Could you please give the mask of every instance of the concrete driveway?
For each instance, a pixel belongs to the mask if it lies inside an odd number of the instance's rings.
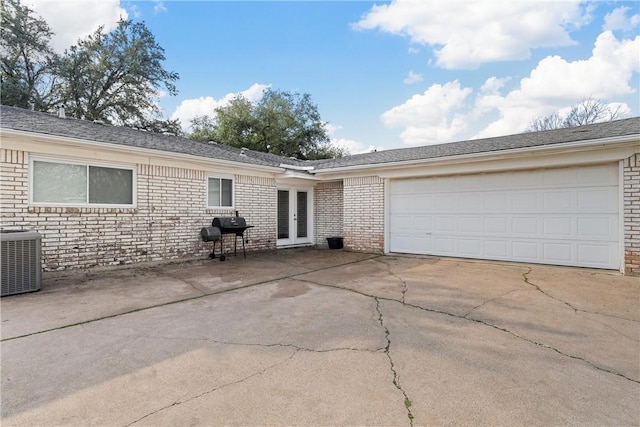
[[[225,262],[205,260],[150,267],[46,276],[41,292],[2,298],[2,323],[2,426],[86,425],[114,426],[251,425],[640,425],[640,279],[596,270],[402,256],[376,256],[330,250],[290,250],[230,258]]]

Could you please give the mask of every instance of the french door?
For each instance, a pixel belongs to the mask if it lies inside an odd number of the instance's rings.
[[[311,189],[297,188],[279,188],[277,199],[277,245],[280,246],[309,244],[312,242],[312,233],[313,229],[312,224],[313,193]]]

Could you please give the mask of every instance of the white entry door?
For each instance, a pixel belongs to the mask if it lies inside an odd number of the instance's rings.
[[[412,179],[390,181],[389,251],[393,252],[514,261],[549,264],[616,269],[620,267],[619,185],[619,172],[617,163],[604,165]]]
[[[312,190],[303,188],[278,188],[277,205],[277,245],[282,246],[312,244],[312,209],[313,205],[312,196]]]

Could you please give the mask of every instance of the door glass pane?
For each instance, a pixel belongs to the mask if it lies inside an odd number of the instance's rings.
[[[308,192],[297,192],[297,238],[303,238],[307,237],[307,202]]]
[[[284,239],[289,238],[289,191],[285,190],[278,190],[278,198],[277,202],[278,208],[278,224],[277,229],[278,239]]]
[[[89,203],[98,204],[108,204],[129,205],[133,204],[133,171],[129,169],[122,169],[103,167],[89,166]]]
[[[33,201],[39,203],[54,203],[85,204],[87,201],[86,191],[87,187],[86,166],[38,161],[33,161]]]

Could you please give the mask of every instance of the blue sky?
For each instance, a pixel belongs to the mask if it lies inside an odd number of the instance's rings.
[[[180,73],[177,97],[160,94],[158,102],[167,117],[179,118],[186,127],[191,117],[209,113],[239,93],[256,101],[266,87],[311,95],[328,127],[334,144],[347,148],[353,153],[523,132],[533,118],[565,110],[588,95],[616,104],[623,116],[640,116],[640,2],[525,1],[521,0],[460,1],[399,0],[382,2],[356,1],[215,1],[23,0],[41,14],[56,32],[55,47],[60,51],[102,24],[109,30],[121,16],[145,22],[166,52],[165,68]]]

